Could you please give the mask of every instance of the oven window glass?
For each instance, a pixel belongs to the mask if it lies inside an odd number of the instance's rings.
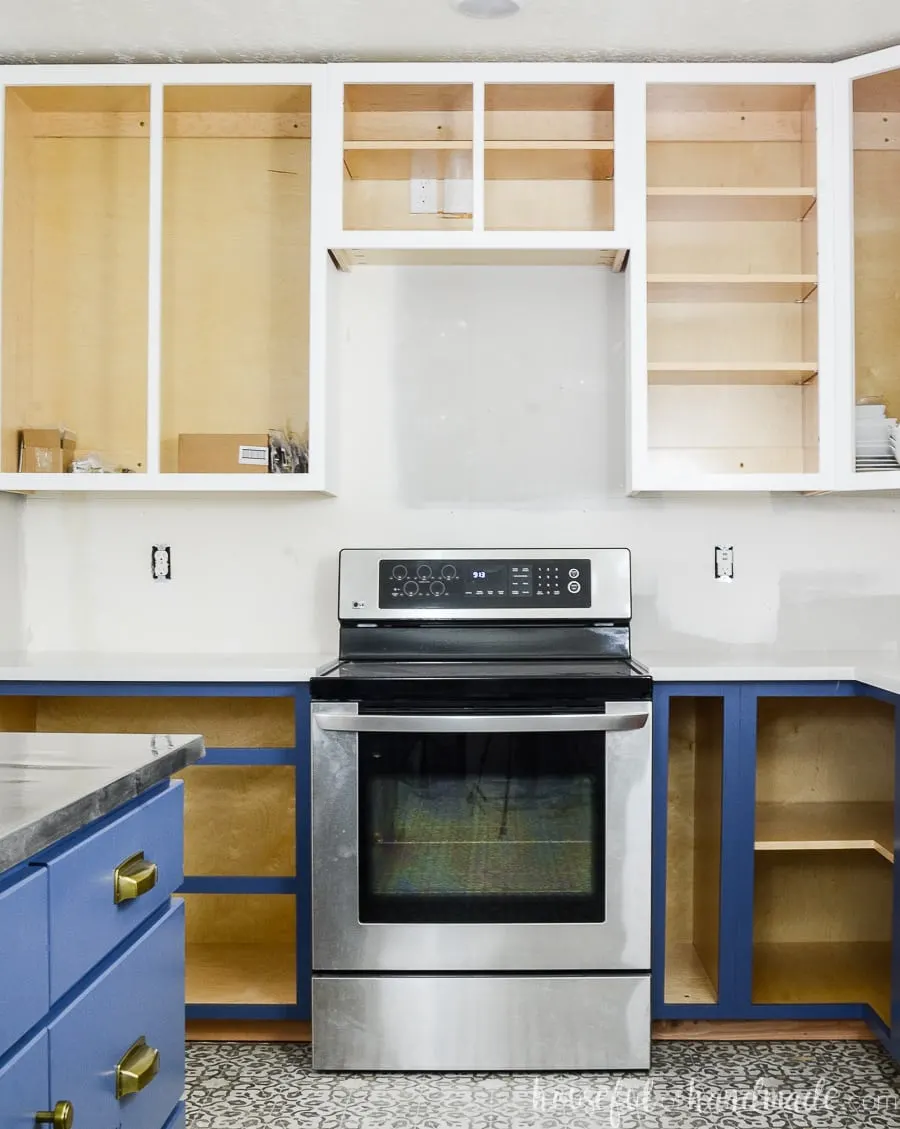
[[[572,734],[360,735],[360,920],[364,922],[482,922],[603,921],[605,751],[603,734]]]

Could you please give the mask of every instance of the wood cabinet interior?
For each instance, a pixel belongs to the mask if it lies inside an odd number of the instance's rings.
[[[430,84],[414,85],[382,84],[348,84],[344,89],[344,189],[343,228],[347,230],[472,230],[472,216],[444,210],[445,182],[448,176],[472,177],[473,118],[473,93],[471,85]],[[411,183],[414,179],[437,183],[437,198],[434,211],[412,212]]]
[[[853,85],[854,155],[855,363],[856,397],[875,397],[886,404],[888,418],[900,416],[900,371],[897,360],[900,349],[900,205],[897,198],[897,186],[900,181],[900,69],[856,80]]]
[[[894,708],[885,702],[856,698],[763,698],[759,700],[757,734],[756,878],[754,924],[754,1002],[785,1003],[867,1002],[888,1019],[894,820],[892,797],[894,788]]]
[[[69,87],[6,87],[3,244],[3,321],[0,471],[18,471],[18,431],[25,427],[50,428],[63,426],[75,432],[79,452],[96,452],[109,464],[134,471],[146,470],[148,294],[149,155],[149,90],[145,87]]]
[[[556,230],[612,230],[614,226],[614,91],[612,85],[558,84],[487,85],[485,93],[485,226],[487,230],[551,231]]]
[[[296,904],[293,895],[222,895],[190,894],[184,896],[186,911],[186,1000],[188,1004],[222,1004],[291,1005],[297,1002],[296,942]]]
[[[236,766],[196,765],[177,775],[184,781],[185,827],[184,869],[187,876],[243,876],[266,877],[293,876],[296,872],[296,812],[294,768],[290,766]]]
[[[810,86],[687,86],[659,84],[647,88],[648,251],[648,400],[650,463],[658,472],[683,474],[812,473],[818,471],[818,358],[815,89]]]
[[[718,993],[720,860],[721,850],[723,736],[724,710],[722,699],[713,697],[683,698],[670,698],[668,768],[668,809],[667,838],[665,1003],[714,1004]]]
[[[179,434],[263,434],[273,428],[305,435],[309,421],[309,351],[311,90],[308,86],[238,87],[167,87],[164,96],[161,418],[161,468],[164,473],[178,470]]]

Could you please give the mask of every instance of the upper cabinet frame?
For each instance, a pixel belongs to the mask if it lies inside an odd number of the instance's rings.
[[[426,261],[433,252],[454,253],[460,262],[593,262],[611,266],[635,239],[641,216],[627,187],[634,182],[640,158],[632,133],[640,102],[640,69],[626,64],[350,64],[329,66],[329,244],[346,266],[368,263]]]
[[[831,66],[800,64],[675,64],[644,67],[645,105],[639,127],[645,162],[640,190],[645,211],[639,239],[631,248],[630,269],[643,275],[631,321],[630,491],[819,491],[833,483],[834,381],[833,365],[834,237],[832,114],[833,92]]]
[[[0,373],[0,490],[328,492],[333,481],[334,454],[328,424],[325,342],[329,261],[326,243],[327,85],[324,65],[232,65],[0,67],[0,113],[4,112],[2,338]],[[80,451],[96,451],[105,463],[133,473],[18,473],[18,435],[24,428],[71,428]],[[308,442],[307,474],[220,473],[215,450],[189,451],[191,437],[226,437],[225,463],[252,465],[273,430]]]
[[[879,447],[869,445],[884,425],[861,418],[857,436],[856,403],[865,398],[880,404],[867,410],[877,417],[881,404],[888,419],[900,416],[900,302],[900,201],[896,192],[900,167],[900,46],[834,64],[835,106],[836,231],[836,309],[834,346],[836,361],[836,486],[837,490],[900,490],[900,468],[890,456],[879,455]]]

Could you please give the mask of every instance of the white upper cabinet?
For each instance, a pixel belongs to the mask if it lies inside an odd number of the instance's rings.
[[[633,327],[632,374],[632,490],[815,490],[825,488],[832,476],[833,380],[830,307],[832,299],[831,85],[828,68],[813,66],[713,66],[646,68],[646,242],[634,257],[646,271],[645,322]]]
[[[835,65],[836,80],[837,254],[838,287],[836,328],[837,386],[836,440],[838,489],[900,489],[900,474],[890,437],[900,414],[900,49],[894,48]]]
[[[323,66],[0,67],[5,118],[3,179],[2,364],[0,371],[0,488],[17,490],[246,491],[323,491],[329,488],[324,334],[327,258],[321,146],[326,117]],[[74,457],[107,473],[65,473]],[[299,473],[268,473],[270,454]]]
[[[621,124],[638,83],[637,71],[620,65],[492,64],[358,64],[329,67],[331,138],[337,138],[330,155],[332,213],[328,241],[343,266],[391,262],[429,262],[440,251],[442,262],[537,263],[582,263],[622,267],[628,243],[628,205],[621,206],[619,136],[630,137]],[[622,144],[626,165],[632,147],[627,140]]]

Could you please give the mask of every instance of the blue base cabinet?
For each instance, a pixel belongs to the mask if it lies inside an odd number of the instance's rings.
[[[52,1112],[59,1102],[72,1103],[75,1129],[165,1129],[184,1125],[184,903],[172,896],[182,877],[183,784],[168,781],[4,875],[0,893],[0,1129],[33,1129],[37,1112]],[[157,865],[155,885],[125,901],[116,901],[116,867],[139,852]]]
[[[656,1019],[864,1019],[895,1055],[900,1029],[896,985],[900,985],[900,886],[893,865],[900,809],[900,701],[880,691],[849,683],[657,684],[654,694],[654,898],[653,1013]]]

